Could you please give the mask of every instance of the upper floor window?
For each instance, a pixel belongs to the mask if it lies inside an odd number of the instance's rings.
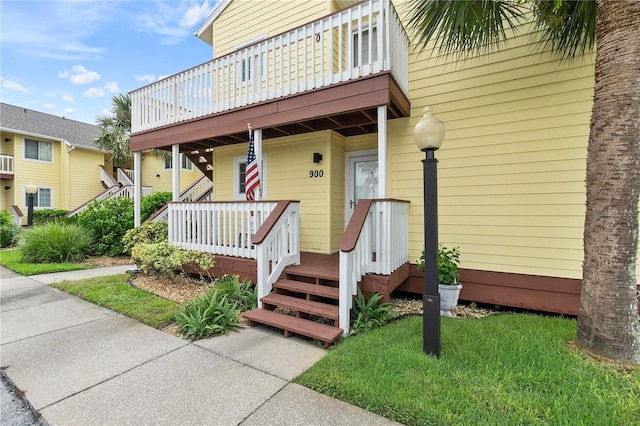
[[[183,154],[180,154],[181,164],[181,169],[184,170],[192,170],[193,166],[193,164],[190,159]],[[173,157],[169,156],[165,158],[164,163],[164,169],[167,170],[171,170],[172,168],[172,158]]]
[[[29,139],[25,139],[25,143],[24,154],[25,159],[29,159],[41,161],[52,162],[53,144],[52,142],[41,141]]]
[[[53,208],[53,192],[52,188],[39,187],[34,195],[34,208]],[[27,205],[28,195],[25,188],[24,193],[25,207],[29,207]]]
[[[369,37],[370,33],[369,28],[362,29],[361,33],[362,35],[362,45],[359,47],[359,33],[355,32],[353,35],[353,64],[354,68],[359,66],[376,62],[378,58],[377,27],[374,26],[371,43],[372,55],[370,55],[369,48]],[[359,55],[361,51],[363,55]]]

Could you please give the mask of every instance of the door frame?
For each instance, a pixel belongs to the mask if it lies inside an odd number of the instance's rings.
[[[345,203],[344,228],[348,225],[349,220],[351,216],[352,210],[350,206],[350,202],[354,197],[354,183],[352,166],[354,160],[367,157],[374,157],[379,162],[378,149],[370,149],[364,150],[345,152]],[[378,175],[378,183],[379,181],[379,173]]]

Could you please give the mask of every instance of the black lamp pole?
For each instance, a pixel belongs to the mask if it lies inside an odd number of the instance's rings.
[[[438,244],[438,217],[437,194],[437,165],[438,161],[435,157],[436,148],[428,148],[424,150],[426,157],[423,161],[424,210],[424,258],[425,262],[424,275],[423,316],[423,351],[427,354],[440,357],[441,340],[440,327],[440,297],[438,289],[438,260],[437,256]]]
[[[27,214],[27,226],[30,227],[33,225],[33,219],[34,199],[34,195],[36,194],[28,193],[27,196],[27,209],[28,207]]]

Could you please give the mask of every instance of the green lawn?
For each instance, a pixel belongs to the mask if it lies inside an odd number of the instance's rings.
[[[298,383],[408,425],[503,425],[529,424],[624,425],[637,424],[640,417],[640,370],[625,375],[609,367],[592,364],[568,348],[567,343],[575,338],[576,324],[574,320],[519,314],[503,314],[480,319],[464,319],[442,318],[442,354],[440,360],[422,353],[422,317],[410,317],[375,330],[346,339],[309,370],[297,379]]]
[[[52,286],[96,304],[113,310],[140,321],[155,328],[160,328],[174,321],[176,313],[184,308],[181,304],[162,298],[131,286],[127,282],[129,275],[122,274],[75,281],[68,281],[51,284]]]
[[[0,264],[16,272],[21,275],[27,276],[40,274],[78,270],[95,268],[96,265],[76,263],[44,263],[38,264],[30,263],[26,263],[22,261],[20,253],[17,249],[0,250]]]

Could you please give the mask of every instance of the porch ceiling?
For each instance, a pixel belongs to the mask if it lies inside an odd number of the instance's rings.
[[[180,144],[180,152],[186,152],[199,150],[232,144],[248,142],[247,123],[251,123],[253,129],[263,129],[263,139],[273,138],[331,129],[345,136],[351,136],[377,132],[377,106],[387,105],[388,119],[410,116],[410,103],[389,72],[383,72],[351,81],[304,92],[270,101],[260,103],[149,131],[131,135],[131,151],[138,151],[153,148],[167,149],[174,144]]]

